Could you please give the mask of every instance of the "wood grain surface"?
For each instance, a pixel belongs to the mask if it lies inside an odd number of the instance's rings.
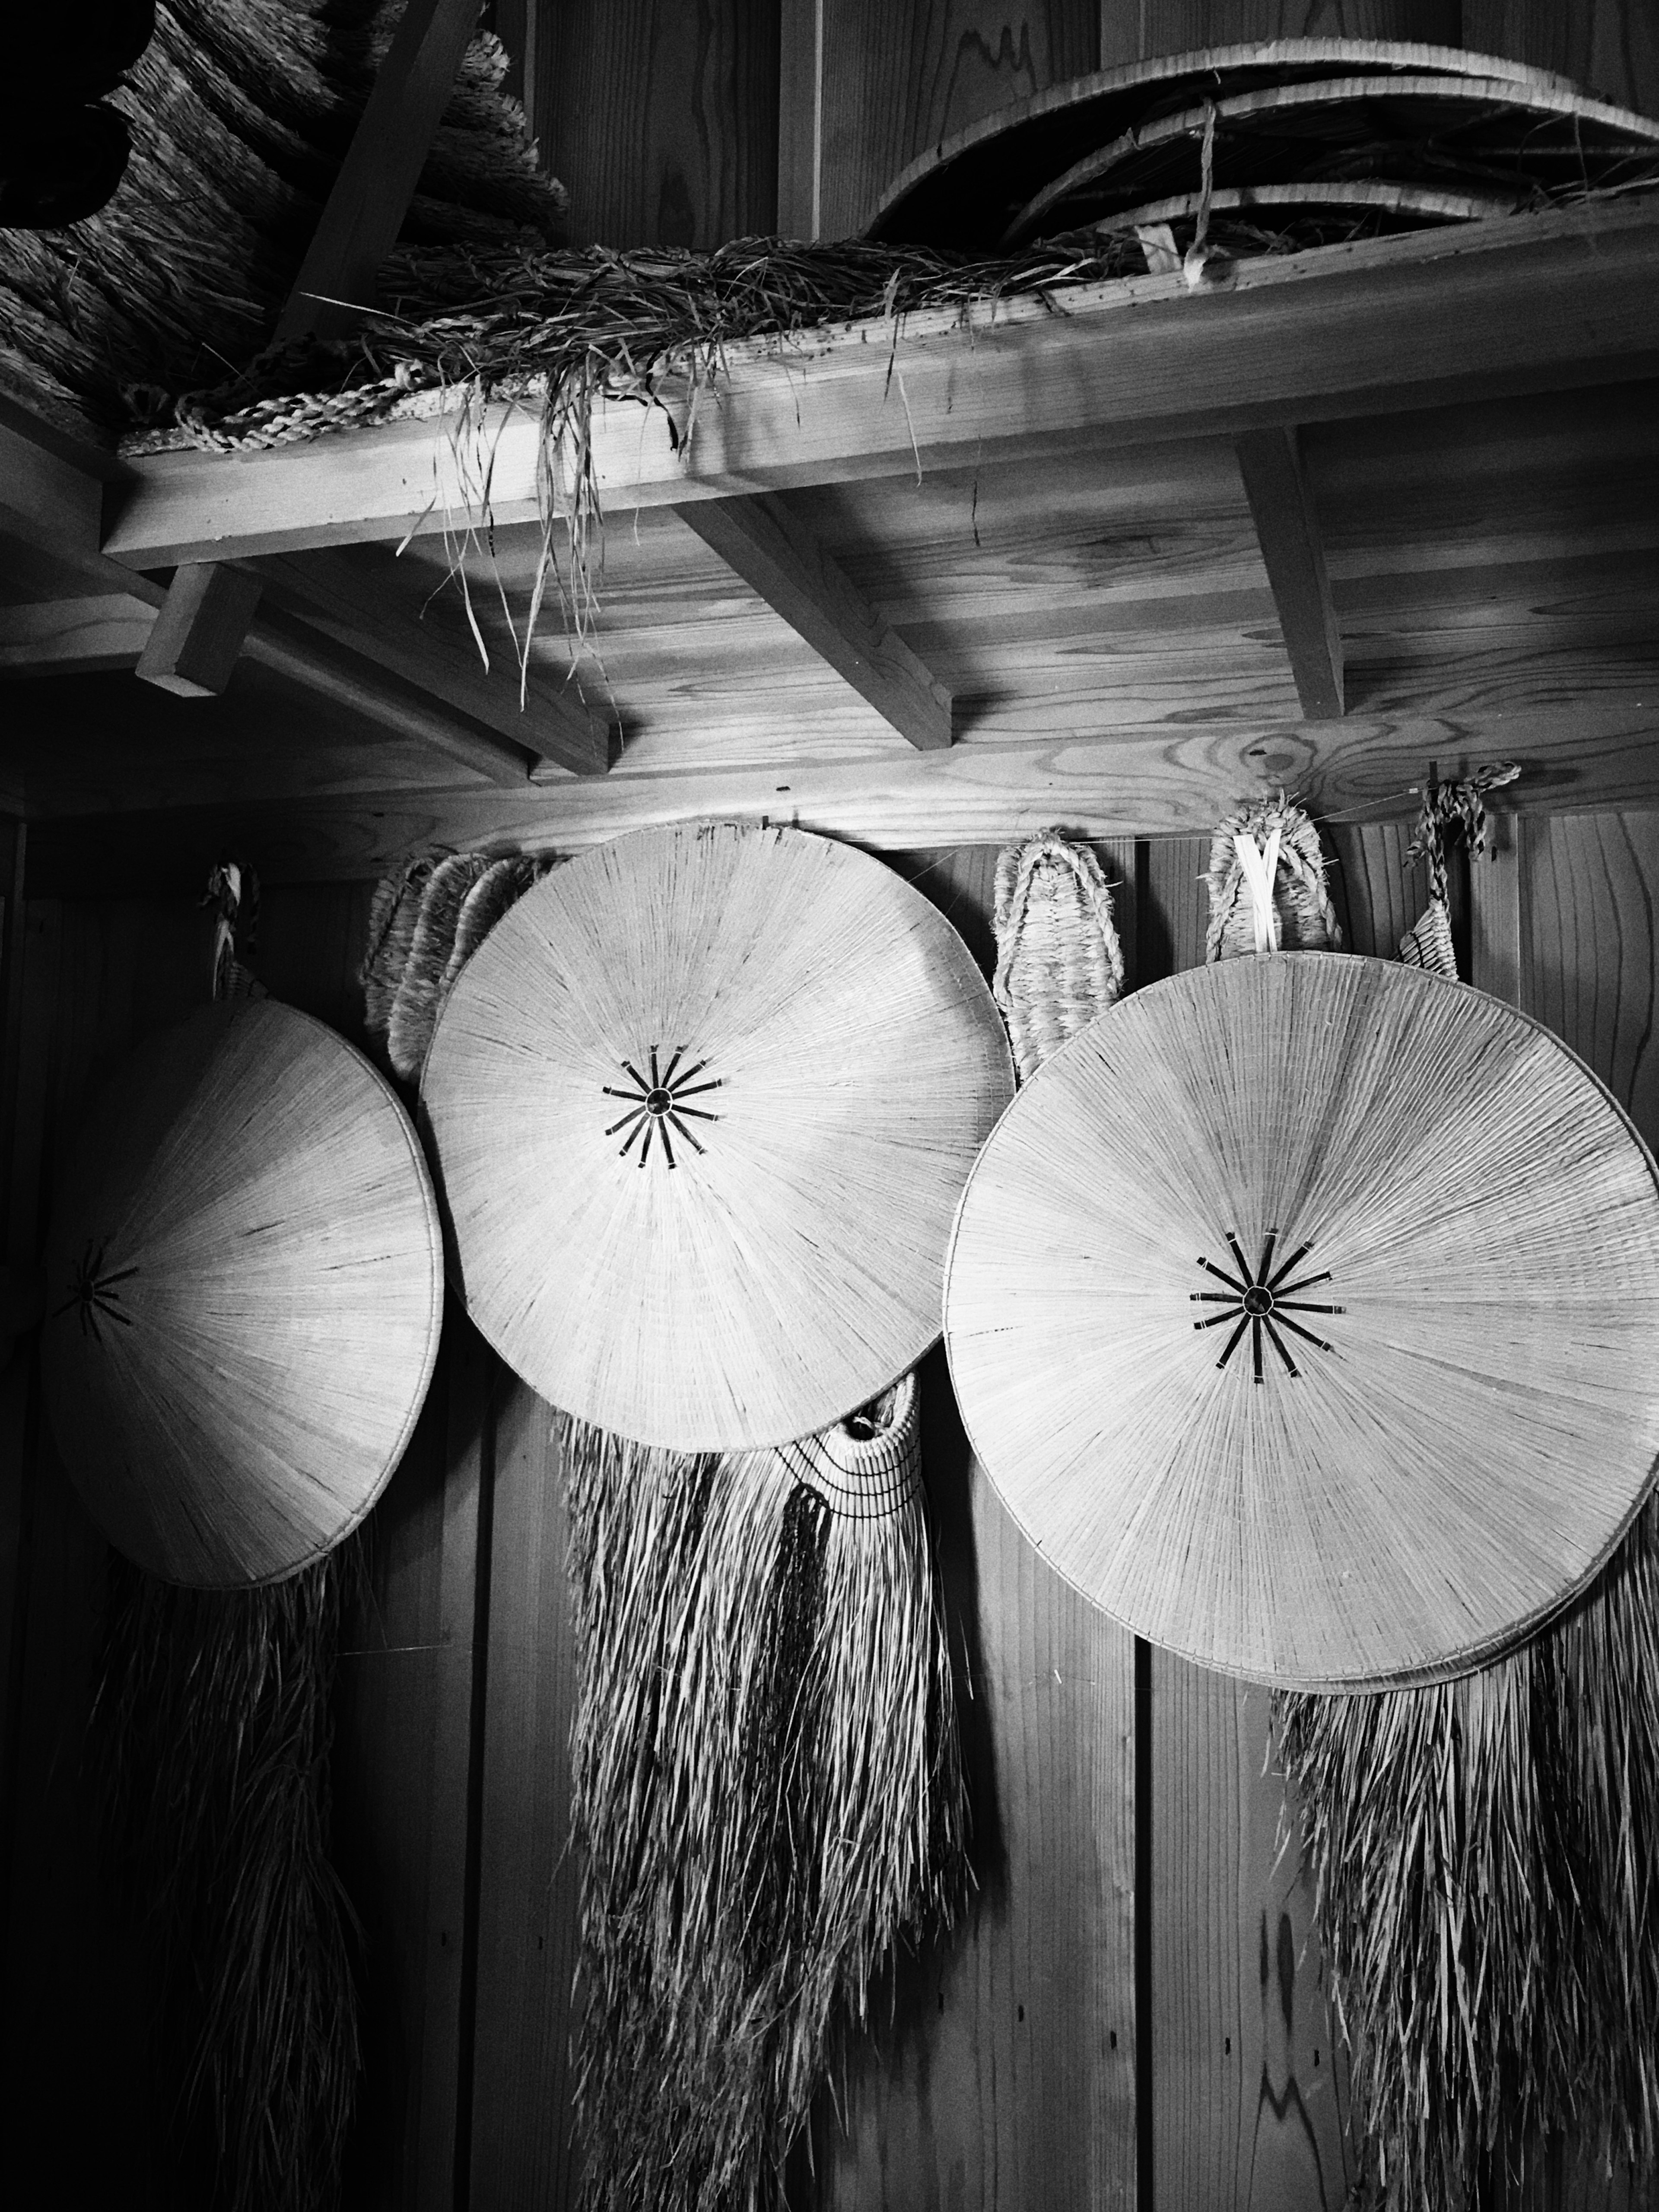
[[[902,10],[873,0],[821,0],[823,67],[819,234],[835,239],[861,229],[886,186],[915,156],[986,113],[1097,67],[1097,0],[1054,0],[1018,9],[1000,0],[914,0]]]
[[[917,1958],[901,1962],[875,2008],[881,2025],[872,2043],[852,2048],[839,2112],[826,2100],[816,2126],[823,2212],[882,2212],[893,2206],[1015,2212],[1038,2203],[1083,2211],[1135,2203],[1134,1702],[1133,1639],[1060,1583],[1015,1529],[969,1449],[940,1352],[922,1364],[924,1465],[957,1667],[958,1709],[971,1802],[976,1895],[964,1925]],[[908,851],[894,865],[941,908],[988,971],[995,958],[991,919],[997,847]],[[1123,844],[1101,848],[1128,964],[1134,955],[1136,853]]]
[[[1460,0],[1100,0],[1101,67],[1246,41],[1311,36],[1363,38],[1448,45],[1482,45],[1468,37]]]
[[[574,243],[708,248],[732,238],[771,231],[776,210],[778,29],[776,10],[751,0],[578,0],[575,4],[539,10],[533,68],[535,117],[544,161],[571,192],[570,234]]]
[[[577,1956],[577,1863],[568,1847],[568,1730],[574,1699],[574,1658],[565,1577],[567,1530],[562,1481],[548,1406],[494,1361],[494,1465],[489,1536],[487,1686],[478,1753],[480,1789],[476,1863],[477,1946],[471,2050],[470,2204],[514,2212],[568,2203],[574,2184],[568,2059],[573,1982]]]

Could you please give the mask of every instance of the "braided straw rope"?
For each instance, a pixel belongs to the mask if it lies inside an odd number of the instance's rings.
[[[1000,853],[997,866],[994,922],[998,950],[992,994],[1006,1025],[1022,1082],[1098,1012],[1115,1002],[1123,988],[1124,963],[1113,918],[1109,886],[1098,860],[1088,846],[1050,830]]]
[[[1207,878],[1212,905],[1205,956],[1209,963],[1263,950],[1340,950],[1342,935],[1325,884],[1325,863],[1315,827],[1304,811],[1281,795],[1278,800],[1260,802],[1223,818],[1214,835]],[[1262,915],[1263,902],[1252,884],[1252,848],[1272,880],[1271,912]]]

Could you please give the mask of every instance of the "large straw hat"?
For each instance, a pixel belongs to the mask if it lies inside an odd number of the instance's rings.
[[[1014,1518],[1060,1573],[1135,1631],[1209,1666],[1301,1686],[1357,1686],[1451,1674],[1487,1658],[1565,1603],[1607,1555],[1649,1489],[1659,1447],[1659,1199],[1652,1159],[1610,1096],[1556,1037],[1497,1000],[1407,968],[1308,951],[1225,962],[1152,986],[1099,1018],[1037,1073],[988,1140],[965,1192],[947,1270],[947,1341],[967,1429]]]
[[[501,1354],[546,1399],[641,1443],[690,1449],[770,1446],[826,1426],[890,1384],[939,1334],[944,1255],[952,1214],[974,1155],[1012,1091],[1008,1049],[988,991],[957,935],[916,890],[854,848],[793,830],[706,823],[647,830],[586,854],[550,875],[508,911],[460,974],[440,1017],[422,1079],[459,1283],[472,1317]]]
[[[277,1580],[320,1556],[362,1520],[400,1458],[422,1405],[437,1351],[443,1296],[441,1225],[415,1133],[386,1083],[356,1051],[315,1019],[270,1000],[243,1000],[210,1007],[142,1045],[94,1104],[68,1164],[50,1236],[43,1370],[50,1423],[68,1471],[106,1536],[132,1560],[163,1579],[210,1588]]]

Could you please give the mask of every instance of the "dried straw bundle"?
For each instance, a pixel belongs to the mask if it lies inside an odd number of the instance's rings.
[[[354,1965],[358,1924],[329,1854],[331,1702],[341,1611],[359,1569],[349,1548],[270,1589],[213,1594],[169,1587],[112,1556],[92,1745],[103,1774],[105,1846],[127,1908],[155,1943],[163,2011],[153,2047],[176,2132],[205,2158],[199,2201],[230,2212],[329,2212],[339,2201],[342,2157],[360,2064]]]
[[[1353,2057],[1353,2094],[1367,2148],[1366,2201],[1399,2212],[1460,2212],[1486,2183],[1519,2180],[1524,2156],[1554,2132],[1570,2133],[1604,2160],[1628,2159],[1639,2188],[1654,2172],[1659,2132],[1659,1509],[1650,1501],[1615,1558],[1581,1601],[1521,1650],[1496,1666],[1450,1684],[1367,1698],[1284,1697],[1277,1705],[1280,1757],[1303,1811],[1303,1844],[1316,1875],[1319,1922],[1335,2006]]]
[[[407,1081],[416,1081],[438,1014],[465,963],[504,914],[553,864],[549,857],[476,852],[418,855],[378,881],[373,895],[365,953],[358,975],[364,991],[365,1028],[372,1042],[383,1049],[392,1069]]]
[[[581,1976],[586,1998],[578,2034],[578,2112],[585,2146],[584,2202],[597,2212],[708,2212],[781,2202],[783,2163],[833,2063],[837,2029],[865,2021],[868,1984],[900,1939],[950,1923],[964,1892],[963,1805],[945,1635],[920,1481],[916,1382],[910,1375],[860,1419],[775,1452],[693,1456],[651,1451],[567,1419],[572,1577],[582,1674],[573,1735],[573,1823],[583,1858]]]
[[[1430,881],[1430,904],[1400,943],[1399,957],[1403,962],[1455,981],[1459,975],[1449,915],[1449,890],[1445,856],[1447,841],[1461,839],[1472,859],[1485,849],[1486,822],[1485,793],[1515,781],[1521,773],[1518,763],[1485,763],[1467,778],[1443,784],[1431,778],[1424,788],[1417,827],[1406,854],[1407,862],[1426,861]]]
[[[1125,966],[1113,918],[1109,888],[1098,860],[1088,845],[1050,831],[1001,852],[996,871],[994,924],[998,951],[992,992],[1009,1034],[1018,1071],[1022,1080],[1096,1014],[1115,1001],[1122,988]]]
[[[1341,933],[1325,884],[1325,863],[1316,830],[1304,811],[1281,795],[1277,801],[1260,801],[1223,819],[1214,835],[1207,878],[1211,909],[1205,957],[1212,962],[1251,951],[1340,949]]]

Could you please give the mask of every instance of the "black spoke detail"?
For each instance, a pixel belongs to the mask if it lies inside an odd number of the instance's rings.
[[[1240,1319],[1217,1362],[1218,1369],[1224,1369],[1249,1324],[1249,1317],[1244,1315]]]
[[[1333,1279],[1328,1269],[1290,1280],[1313,1246],[1306,1241],[1275,1266],[1280,1231],[1274,1226],[1264,1231],[1259,1258],[1253,1268],[1246,1260],[1236,1231],[1224,1231],[1224,1240],[1239,1267],[1237,1278],[1200,1254],[1196,1265],[1226,1289],[1189,1292],[1188,1302],[1217,1307],[1216,1313],[1192,1321],[1194,1333],[1225,1326],[1231,1331],[1215,1365],[1224,1370],[1249,1331],[1253,1382],[1260,1385],[1267,1379],[1262,1339],[1270,1344],[1288,1379],[1299,1380],[1303,1376],[1287,1337],[1294,1336],[1327,1353],[1338,1349],[1291,1317],[1295,1314],[1340,1315],[1348,1310],[1342,1305],[1301,1300],[1291,1295]]]
[[[606,1137],[624,1134],[618,1156],[629,1158],[638,1143],[637,1165],[643,1167],[651,1156],[653,1139],[659,1141],[664,1159],[671,1171],[682,1164],[674,1152],[672,1137],[678,1137],[697,1155],[706,1157],[706,1148],[687,1124],[687,1116],[712,1124],[721,1119],[718,1113],[687,1103],[690,1097],[703,1095],[722,1087],[723,1079],[711,1077],[694,1081],[710,1064],[706,1057],[684,1067],[687,1048],[677,1044],[664,1060],[665,1046],[653,1042],[641,1056],[649,1070],[648,1079],[631,1060],[619,1064],[634,1085],[631,1090],[606,1084],[600,1086],[602,1095],[624,1103],[629,1110],[605,1128]]]

